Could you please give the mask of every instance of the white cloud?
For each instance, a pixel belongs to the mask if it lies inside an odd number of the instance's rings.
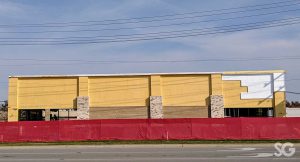
[[[8,17],[12,16],[16,16],[16,14],[18,14],[24,13],[25,10],[29,8],[27,7],[29,6],[18,3],[15,3],[10,1],[0,1],[0,16],[4,16]],[[19,16],[21,15],[17,15]]]

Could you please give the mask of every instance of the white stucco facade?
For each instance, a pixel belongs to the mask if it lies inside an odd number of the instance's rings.
[[[222,80],[242,81],[241,82],[241,86],[247,87],[248,88],[248,92],[242,92],[241,95],[241,99],[272,99],[274,91],[285,91],[285,85],[284,80],[285,78],[284,73],[273,73],[271,74],[256,74],[236,75],[224,75],[222,76]]]

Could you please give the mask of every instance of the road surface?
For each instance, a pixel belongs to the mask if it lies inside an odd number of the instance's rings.
[[[0,146],[0,162],[4,161],[13,162],[41,161],[46,162],[73,161],[77,162],[98,161],[131,162],[139,161],[148,162],[160,161],[177,162],[183,162],[190,161],[197,162],[201,161],[209,162],[209,161],[213,162],[217,161],[222,162],[239,162],[263,161],[267,162],[275,159],[277,162],[284,161],[300,161],[300,144],[295,144],[296,152],[292,157],[277,157],[273,154],[278,151],[274,148],[274,144],[193,144],[186,144],[182,145],[174,144],[172,145],[99,145],[92,146],[94,145],[62,146]],[[288,146],[285,152],[289,152]]]

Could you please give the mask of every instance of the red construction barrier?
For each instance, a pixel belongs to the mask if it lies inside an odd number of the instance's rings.
[[[66,141],[106,140],[224,140],[228,139],[235,140],[273,140],[296,139],[300,139],[300,118],[226,118],[222,119],[200,118],[192,118],[188,119],[116,119],[94,120],[89,120],[81,121],[77,120],[63,121],[51,121],[47,122],[43,121],[33,122],[0,122],[0,142],[43,142]]]

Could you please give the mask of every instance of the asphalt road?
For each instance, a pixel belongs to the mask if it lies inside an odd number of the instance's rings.
[[[141,161],[145,162],[164,161],[175,162],[198,161],[213,162],[217,161],[224,162],[237,162],[263,161],[267,162],[272,160],[279,161],[300,161],[300,144],[295,144],[296,151],[294,155],[288,158],[284,157],[277,157],[273,154],[278,151],[274,148],[274,144],[199,144],[194,145],[112,145],[88,146],[84,145],[76,146],[0,146],[0,162],[5,161],[13,162],[34,161],[44,162],[51,161],[49,162],[68,161],[84,162],[91,161],[111,161],[128,162]],[[285,149],[288,153],[288,148]]]

